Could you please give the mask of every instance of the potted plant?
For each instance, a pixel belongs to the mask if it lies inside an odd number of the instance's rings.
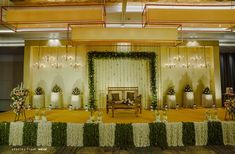
[[[174,87],[169,87],[167,92],[166,101],[167,104],[169,108],[176,108],[176,99]]]
[[[43,88],[39,87],[37,87],[34,92],[33,99],[33,108],[43,108],[44,106],[44,100],[45,96],[44,98],[44,92]]]
[[[213,101],[213,95],[212,95],[210,90],[209,87],[207,87],[203,90],[202,95],[202,106],[205,107],[212,107]]]
[[[71,99],[71,104],[73,109],[77,109],[81,108],[81,96],[80,95],[81,93],[78,87],[75,87],[72,92]]]
[[[192,108],[194,104],[194,95],[193,90],[189,84],[187,84],[184,89],[184,94],[183,99],[184,107],[191,107]]]
[[[56,84],[52,89],[51,96],[51,107],[54,108],[60,108],[61,106],[61,95],[62,91],[60,87]]]

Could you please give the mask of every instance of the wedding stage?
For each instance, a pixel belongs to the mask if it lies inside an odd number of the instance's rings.
[[[112,117],[112,113],[106,114],[106,110],[101,110],[103,114],[102,115],[104,124],[105,123],[149,123],[154,121],[155,119],[155,115],[153,111],[147,110],[143,110],[142,114],[137,114],[140,116],[136,117],[135,113],[134,115],[135,110],[125,110],[119,109],[121,110],[116,111],[114,117]],[[83,110],[74,110],[70,111],[67,109],[52,109],[54,110],[41,109],[41,111],[46,111],[46,116],[48,121],[57,122],[64,122],[81,123],[86,123],[90,116],[90,112]],[[210,109],[210,110],[214,110],[211,108],[200,108],[196,109],[181,109],[177,110],[173,109],[168,109],[167,114],[168,118],[168,122],[196,122],[205,121],[206,119],[206,111]],[[0,121],[5,121],[9,122],[14,121],[15,115],[12,111],[10,111],[6,112],[0,113]],[[32,110],[26,110],[26,115],[27,119],[34,119],[35,114],[36,110],[34,109]],[[219,120],[224,120],[225,114],[225,109],[223,108],[219,108],[217,109],[218,113],[218,116]],[[98,111],[94,113],[95,117],[97,117],[98,113]],[[162,115],[163,111],[160,111],[160,115]]]

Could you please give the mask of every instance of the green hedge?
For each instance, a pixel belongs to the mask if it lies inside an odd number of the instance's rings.
[[[1,122],[0,125],[0,145],[8,145],[9,143],[9,135],[10,123],[8,122]]]
[[[223,142],[223,138],[222,127],[221,122],[208,122],[208,141],[207,145],[224,145]]]
[[[23,145],[30,146],[36,146],[37,144],[37,131],[38,125],[37,123],[29,122],[25,122],[23,128]]]
[[[115,135],[115,146],[120,147],[122,149],[131,148],[129,147],[134,147],[133,136],[133,129],[132,124],[116,124]]]
[[[187,146],[191,146],[195,145],[195,132],[194,123],[192,122],[183,122],[182,139],[184,145]]]
[[[98,124],[89,123],[85,123],[84,126],[83,141],[84,146],[99,146],[99,128]]]
[[[52,146],[66,146],[67,144],[67,125],[66,123],[56,122],[54,123],[52,123]]]
[[[165,123],[149,123],[150,133],[149,135],[150,143],[151,146],[158,146],[162,148],[162,149],[166,149],[168,147],[167,140],[166,127]]]

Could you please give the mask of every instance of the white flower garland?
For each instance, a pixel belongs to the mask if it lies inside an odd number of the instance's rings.
[[[9,139],[9,145],[18,146],[24,145],[23,144],[23,132],[24,122],[11,122],[10,124]]]
[[[84,124],[68,123],[67,124],[67,146],[77,146],[82,147],[83,145],[83,136],[84,128],[83,130]]]
[[[133,139],[135,147],[145,147],[150,146],[149,133],[150,133],[149,124],[147,123],[134,123],[133,125],[132,123],[133,129]]]
[[[38,123],[37,138],[37,146],[51,146],[52,142],[52,135],[51,137],[52,131],[52,123],[50,122],[40,122]]]
[[[166,127],[167,139],[168,146],[183,146],[182,137],[182,123],[180,122],[173,122],[171,123],[166,123]]]
[[[223,139],[225,145],[235,145],[235,122],[222,122]]]
[[[195,132],[195,142],[196,146],[200,146],[207,145],[208,135],[208,126],[207,122],[194,122]]]
[[[108,123],[104,124],[105,123],[100,123],[99,126],[99,140],[100,146],[105,147],[113,147],[115,142],[115,128],[116,124],[112,123]]]

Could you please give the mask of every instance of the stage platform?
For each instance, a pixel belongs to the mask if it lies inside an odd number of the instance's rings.
[[[135,116],[134,111],[135,110],[124,110],[120,109],[115,111],[114,118],[112,118],[112,113],[106,114],[105,110],[100,110],[103,114],[103,122],[106,123],[149,123],[154,121],[155,120],[155,116],[153,111],[145,110],[137,117]],[[83,110],[74,110],[70,111],[67,109],[52,109],[54,110],[41,109],[40,112],[46,111],[46,116],[48,121],[56,122],[77,123],[84,123],[88,120],[90,116],[90,112]],[[197,109],[169,109],[167,112],[168,118],[168,122],[196,122],[205,121],[206,119],[206,111],[210,109],[211,110],[215,110],[211,108],[199,108]],[[0,121],[5,121],[9,122],[14,121],[15,115],[12,111],[7,111],[9,112],[1,112],[0,115]],[[26,110],[26,114],[27,120],[34,119],[34,117],[36,112],[35,108],[31,110]],[[219,120],[224,120],[225,116],[225,109],[223,108],[217,108],[218,116]],[[97,110],[94,114],[97,118],[98,112],[98,111]],[[162,115],[163,111],[160,110],[160,114]]]

